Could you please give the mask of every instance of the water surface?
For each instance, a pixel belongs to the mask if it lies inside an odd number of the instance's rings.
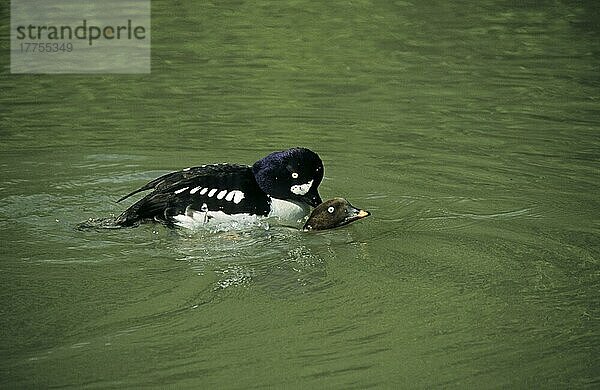
[[[152,74],[144,75],[10,75],[7,55],[0,58],[0,177],[1,297],[0,380],[4,388],[60,387],[73,388],[181,387],[196,388],[427,388],[594,388],[600,385],[599,273],[600,37],[598,6],[568,1],[542,2],[535,6],[519,6],[503,1],[413,3],[400,1],[312,2],[152,2]],[[88,218],[105,217],[128,206],[113,201],[161,174],[192,165],[226,161],[250,164],[269,152],[302,145],[319,153],[325,164],[325,179],[320,187],[323,198],[342,196],[373,213],[369,218],[340,229],[310,234],[282,227],[210,234],[174,231],[158,225],[111,231],[77,231],[73,226]],[[6,49],[8,13],[4,4],[1,25]]]

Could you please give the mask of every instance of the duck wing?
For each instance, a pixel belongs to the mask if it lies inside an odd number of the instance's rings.
[[[150,182],[131,194],[146,190],[153,189],[153,191],[132,205],[116,218],[116,223],[122,226],[132,226],[144,220],[155,220],[166,223],[171,223],[174,216],[185,214],[190,210],[200,211],[204,208],[213,211],[223,211],[228,214],[237,214],[244,213],[258,215],[267,215],[269,210],[269,197],[258,187],[250,166],[225,164],[200,167],[196,167],[164,175]]]
[[[213,175],[218,175],[222,173],[235,172],[243,168],[249,168],[248,166],[236,164],[212,164],[186,168],[182,170],[168,173],[157,178],[117,200],[118,203],[140,192],[153,189],[159,191],[164,190],[177,185],[178,183],[195,178],[198,178]]]

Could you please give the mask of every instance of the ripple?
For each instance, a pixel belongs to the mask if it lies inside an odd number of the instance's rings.
[[[322,269],[325,260],[313,251],[306,240],[315,238],[318,243],[319,239],[297,230],[280,226],[276,226],[267,230],[257,228],[239,231],[188,233],[172,244],[172,248],[178,255],[178,260],[187,262],[194,272],[201,275],[209,273],[217,275],[216,289],[225,289],[242,286],[257,285],[266,290],[279,296],[315,288],[323,288],[324,279]]]

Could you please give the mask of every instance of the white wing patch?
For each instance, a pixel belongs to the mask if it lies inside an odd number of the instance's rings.
[[[234,190],[230,192],[229,192],[225,198],[226,201],[232,201],[236,204],[238,204],[245,198],[245,194],[242,191],[238,190]]]
[[[213,197],[216,193],[216,198],[219,200],[226,199],[224,200],[238,204],[246,197],[243,191],[237,190],[227,191],[229,190],[210,189],[206,187],[197,186],[188,191],[192,195],[199,192],[199,195],[206,195],[209,197]],[[175,195],[185,191],[190,187],[187,187],[174,191]]]
[[[245,194],[241,191],[235,190],[237,191],[233,191],[234,193],[233,201],[235,204],[239,204],[245,197]]]
[[[227,190],[223,190],[221,191],[217,194],[216,198],[220,200],[224,198],[227,193]]]
[[[290,191],[295,194],[298,195],[305,195],[310,189],[313,183],[313,180],[310,180],[308,183],[296,185],[291,186]]]

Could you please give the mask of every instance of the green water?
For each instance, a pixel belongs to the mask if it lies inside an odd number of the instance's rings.
[[[152,1],[152,74],[144,75],[9,75],[7,4],[0,13],[2,48],[0,83],[0,295],[0,383],[2,388],[268,388],[598,388],[600,384],[600,200],[600,11],[594,2],[544,1],[525,7],[502,1],[454,2],[355,1],[349,2],[264,1],[172,2]],[[231,233],[188,233],[154,225],[115,231],[76,231],[74,225],[91,217],[105,217],[128,206],[113,201],[160,174],[192,165],[224,161],[251,163],[270,152],[294,146],[310,147],[323,158],[326,177],[320,188],[323,199],[342,195],[373,216],[341,229],[311,234],[280,227]]]

